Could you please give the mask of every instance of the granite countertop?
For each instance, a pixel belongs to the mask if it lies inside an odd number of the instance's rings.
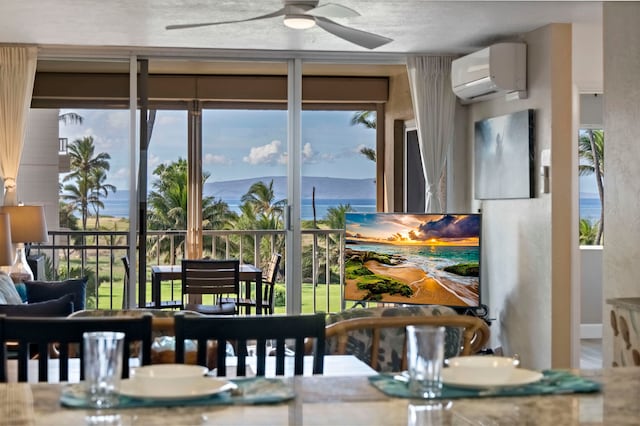
[[[247,405],[138,408],[100,411],[64,408],[58,403],[62,386],[55,384],[0,384],[0,415],[12,425],[107,424],[138,425],[182,425],[227,424],[231,425],[272,424],[285,425],[322,424],[411,425],[416,413],[422,422],[432,421],[437,424],[494,425],[610,425],[637,424],[640,419],[640,406],[637,402],[640,391],[640,367],[623,367],[600,370],[583,370],[575,373],[603,384],[602,392],[587,394],[563,394],[547,396],[507,397],[489,397],[443,401],[442,409],[436,412],[420,409],[425,407],[425,401],[388,397],[369,384],[367,377],[336,377],[320,376],[285,379],[297,396],[287,403],[264,405]]]
[[[626,298],[611,298],[606,300],[607,303],[614,306],[621,307],[632,310],[640,311],[640,297],[628,297]]]

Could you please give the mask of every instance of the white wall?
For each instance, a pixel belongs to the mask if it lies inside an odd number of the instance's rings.
[[[602,246],[582,246],[580,249],[581,255],[580,259],[581,265],[581,325],[589,325],[595,330],[594,326],[601,326],[603,321],[602,296],[603,292],[602,283],[603,255],[603,251]],[[599,337],[601,336],[585,335],[583,333],[582,337],[589,338]]]
[[[604,184],[606,237],[603,261],[604,315],[607,319],[610,308],[606,303],[606,299],[620,297],[638,297],[640,293],[640,284],[637,267],[640,256],[640,214],[640,118],[640,24],[640,2],[603,2],[604,72],[604,106],[606,177]],[[603,366],[610,366],[612,361],[612,333],[608,323],[603,330]]]
[[[575,279],[571,265],[574,256],[577,263],[577,235],[571,221],[577,207],[570,196],[577,182],[572,175],[575,142],[572,119],[571,26],[567,24],[553,24],[527,34],[523,38],[527,44],[528,99],[511,101],[500,98],[471,105],[468,126],[468,141],[473,145],[473,123],[482,119],[532,108],[535,112],[535,171],[539,170],[540,152],[544,149],[551,149],[551,194],[540,194],[540,174],[535,172],[536,198],[512,200],[486,200],[480,203],[483,214],[483,266],[482,275],[483,289],[492,318],[497,318],[491,326],[492,346],[501,346],[506,354],[519,354],[524,366],[535,369],[569,367],[572,361],[571,290]]]
[[[573,73],[574,83],[581,93],[602,93],[603,89],[603,49],[602,26],[601,22],[586,24],[573,24],[572,28],[573,36]]]
[[[59,147],[58,132],[58,110],[30,109],[26,125],[25,140],[17,182],[18,201],[28,204],[44,205],[47,219],[48,230],[58,229],[58,151]]]

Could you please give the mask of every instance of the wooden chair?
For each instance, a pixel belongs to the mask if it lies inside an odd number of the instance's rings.
[[[2,358],[2,368],[0,368],[0,381],[6,382],[6,342],[17,342],[18,376],[18,381],[23,382],[28,380],[29,362],[33,355],[37,355],[38,361],[38,381],[48,381],[49,344],[57,344],[59,353],[59,381],[68,381],[70,354],[77,351],[80,364],[80,380],[84,378],[83,350],[76,350],[82,347],[84,332],[97,331],[110,331],[123,332],[125,336],[125,343],[123,353],[123,365],[122,378],[129,378],[129,360],[131,352],[131,343],[140,342],[142,347],[142,365],[150,365],[151,355],[152,316],[148,314],[137,317],[122,318],[118,317],[91,318],[85,317],[72,318],[60,317],[43,318],[39,317],[2,317],[4,331],[0,342]],[[32,345],[37,345],[37,354],[31,354]]]
[[[490,334],[488,326],[481,318],[465,315],[444,315],[428,316],[385,316],[350,318],[326,326],[327,354],[352,354],[369,363],[372,368],[378,371],[385,370],[384,366],[380,365],[381,353],[385,352],[392,357],[400,360],[400,366],[397,370],[403,370],[407,369],[405,326],[410,325],[419,325],[444,326],[450,328],[455,328],[456,333],[453,345],[458,345],[456,349],[460,349],[460,355],[468,355],[476,353],[482,349],[487,342]],[[393,343],[394,337],[400,337],[400,346]],[[457,333],[458,329],[462,329],[462,336],[461,343]]]
[[[275,286],[281,260],[281,255],[277,253],[273,253],[263,273],[262,288],[263,293],[262,296],[261,305],[263,312],[270,314],[274,314],[274,300]],[[255,308],[257,304],[257,294],[255,298],[242,298],[237,299],[231,298],[223,298],[222,303],[235,303],[240,307],[251,307]]]
[[[217,343],[217,376],[226,376],[226,341],[236,342],[237,352],[237,363],[236,376],[246,376],[246,349],[247,341],[256,340],[257,376],[264,376],[267,355],[266,344],[268,340],[275,342],[275,351],[276,375],[285,375],[285,339],[295,339],[294,356],[294,375],[303,375],[305,348],[305,339],[310,339],[313,357],[313,374],[323,374],[325,322],[324,314],[280,316],[215,317],[187,317],[178,313],[175,317],[176,351],[176,362],[184,363],[184,339],[193,339],[198,341],[197,361],[199,365],[206,365],[206,350],[208,341],[211,340]]]
[[[128,295],[129,291],[128,291],[130,279],[130,262],[128,256],[122,256],[121,260],[123,264],[124,271],[124,275],[122,304],[121,308],[124,309],[128,308]]]
[[[224,302],[222,298],[230,295],[237,300],[239,296],[239,260],[203,260],[183,259],[181,275],[182,281],[182,294],[183,302],[181,308],[209,315],[216,314],[223,314],[232,315],[237,313],[237,305],[233,302]],[[213,295],[215,303],[211,305],[191,303],[184,303],[184,297],[190,295]]]

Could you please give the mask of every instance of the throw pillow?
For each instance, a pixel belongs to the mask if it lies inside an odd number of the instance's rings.
[[[85,309],[85,305],[87,277],[77,279],[70,279],[62,281],[25,281],[27,292],[27,299],[29,303],[36,303],[58,298],[64,295],[69,294],[74,295],[73,303],[75,312],[76,311]]]
[[[27,300],[26,287],[23,281],[15,284],[16,289],[21,299],[22,303],[27,303]]]
[[[0,305],[0,314],[4,314],[8,316],[34,316],[38,317],[49,316],[66,316],[73,312],[73,303],[74,295],[68,294],[59,298],[43,302],[28,304],[4,305]]]
[[[7,304],[21,304],[22,302],[15,285],[12,279],[6,274],[0,271],[0,292],[4,299]]]

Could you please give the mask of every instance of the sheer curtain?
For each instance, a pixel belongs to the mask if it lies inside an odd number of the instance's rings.
[[[426,183],[425,206],[425,212],[441,213],[445,210],[444,197],[440,183],[446,164],[446,159],[450,144],[454,136],[454,116],[456,99],[451,87],[451,56],[415,56],[407,58],[407,67],[412,100],[417,128],[418,138]]]
[[[3,205],[17,205],[16,181],[24,142],[24,135],[27,117],[31,102],[37,59],[37,47],[12,47],[0,46],[0,175],[4,182],[4,200]]]

